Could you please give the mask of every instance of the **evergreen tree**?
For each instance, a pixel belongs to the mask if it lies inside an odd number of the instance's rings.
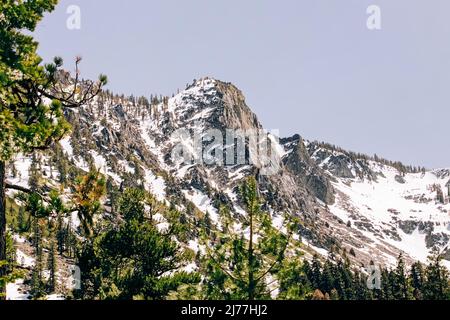
[[[277,277],[279,284],[279,294],[278,299],[289,300],[299,300],[310,299],[313,293],[310,282],[308,278],[307,274],[309,270],[309,264],[306,260],[304,264],[299,261],[295,259],[291,260],[285,261]]]
[[[10,231],[9,233],[8,231],[7,238],[7,250],[6,263],[8,263],[8,270],[11,271],[12,271],[14,266],[16,263],[16,250],[14,246],[14,241]]]
[[[11,169],[10,168],[11,174],[11,175],[13,178],[17,178],[18,174],[17,168],[16,167],[14,163],[11,163],[9,164]]]
[[[367,285],[367,278],[358,271],[356,270],[354,271],[353,280],[353,299],[356,300],[369,300],[371,299],[371,295],[368,290]]]
[[[323,269],[320,281],[320,287],[321,291],[327,293],[331,293],[331,290],[335,288],[334,285],[334,270],[333,263],[328,259],[325,263]]]
[[[91,298],[112,299],[164,299],[172,291],[177,289],[180,285],[198,283],[200,279],[197,274],[178,271],[189,262],[191,258],[187,251],[182,250],[179,244],[172,240],[177,234],[178,230],[177,226],[172,225],[164,231],[159,231],[156,225],[148,219],[145,202],[146,198],[144,191],[136,189],[127,189],[121,199],[119,206],[120,215],[123,222],[118,226],[108,226],[106,232],[102,232],[96,236],[94,240],[85,242],[78,258],[80,267],[83,274],[83,296]]]
[[[7,162],[11,160],[14,155],[21,152],[26,153],[36,150],[47,149],[53,142],[62,138],[68,131],[69,127],[64,118],[63,109],[77,107],[93,99],[98,93],[106,82],[106,76],[101,76],[97,82],[81,86],[78,76],[78,64],[80,60],[76,60],[76,76],[74,80],[73,92],[66,92],[58,89],[58,77],[62,63],[62,58],[55,58],[53,63],[42,66],[42,60],[36,53],[38,45],[31,35],[44,13],[53,11],[58,0],[36,0],[20,1],[6,0],[0,2],[1,17],[0,22],[0,124],[1,131],[0,136],[0,261],[5,261],[6,255],[6,188],[25,190],[16,186],[6,184],[6,172]],[[0,266],[0,278],[6,274],[5,266]],[[0,299],[4,299],[5,286],[0,287]]]
[[[348,300],[353,297],[352,282],[352,274],[350,268],[350,262],[344,253],[344,260],[338,260],[336,268],[337,268],[337,278],[335,287],[337,291],[339,297],[344,300]]]
[[[77,239],[75,234],[73,230],[73,224],[72,217],[73,216],[69,215],[67,224],[65,228],[64,237],[64,248],[66,252],[68,257],[74,257],[76,252]]]
[[[433,253],[429,258],[430,262],[425,271],[426,275],[426,281],[424,284],[423,292],[423,296],[425,300],[444,300],[450,298],[450,288],[448,271],[445,266],[442,266],[442,256],[436,248]]]
[[[14,230],[18,230],[19,229],[18,224],[18,219],[16,219],[16,211],[12,203],[11,203],[9,207],[8,213],[11,220],[10,221],[11,226]]]
[[[246,214],[243,225],[241,227],[243,231],[236,233],[236,226],[228,211],[221,209],[220,215],[222,220],[222,230],[217,231],[216,241],[211,241],[210,237],[203,237],[207,253],[204,265],[205,275],[206,297],[214,299],[246,299],[251,300],[256,299],[269,298],[272,289],[267,285],[269,276],[276,275],[285,260],[285,254],[294,226],[288,226],[287,230],[288,234],[283,234],[273,226],[270,214],[261,210],[261,200],[258,194],[257,183],[254,178],[250,178],[242,185],[240,194],[246,209]]]
[[[316,253],[313,257],[311,269],[311,282],[314,289],[319,289],[321,284],[322,273],[321,268],[322,270],[322,266],[319,260],[319,258],[317,254]]]
[[[421,263],[420,262],[416,262],[412,265],[410,273],[410,279],[411,285],[413,289],[413,296],[416,300],[420,300],[424,298],[422,292],[424,284],[425,281],[423,268]]]
[[[62,149],[60,145],[56,145],[53,158],[53,162],[56,166],[56,168],[58,172],[58,179],[61,184],[66,184],[68,179],[69,165],[66,157],[64,154]]]
[[[0,287],[4,287],[8,283],[13,282],[17,279],[24,277],[24,274],[16,269],[14,269],[16,262],[16,250],[14,247],[14,241],[9,231],[6,236],[6,260],[0,262],[0,267],[4,268],[6,272],[6,275],[0,277]],[[4,293],[0,293],[0,299],[6,299],[6,294]]]
[[[381,272],[381,285],[382,299],[385,300],[392,300],[393,298],[393,293],[392,286],[391,282],[392,282],[390,274],[392,274],[386,269],[382,269]]]
[[[50,293],[54,292],[56,291],[57,277],[57,269],[56,250],[56,246],[54,240],[51,240],[50,245],[49,251],[48,258],[47,268],[49,272],[49,276],[47,285]]]
[[[73,197],[74,207],[72,211],[76,211],[83,231],[86,235],[90,235],[92,230],[91,230],[94,215],[100,211],[101,207],[100,199],[105,195],[106,189],[106,181],[99,171],[91,171],[87,174],[77,178],[74,186],[75,190]]]
[[[106,183],[107,197],[108,195],[109,203],[111,208],[111,212],[112,216],[115,216],[117,209],[118,201],[120,197],[120,193],[118,188],[111,177],[108,177]]]
[[[60,213],[57,216],[56,229],[56,233],[57,249],[59,254],[61,255],[64,253],[66,246],[65,247],[66,241],[66,239],[67,235],[64,223],[63,215],[64,214]]]
[[[405,269],[405,264],[401,253],[397,261],[397,266],[393,274],[393,279],[394,281],[393,286],[393,290],[394,298],[400,300],[406,300],[410,299],[410,290],[406,272]]]
[[[18,230],[21,234],[21,232],[25,232],[29,230],[29,218],[27,218],[27,215],[24,207],[22,205],[20,208],[19,206],[18,217]]]
[[[39,299],[44,295],[43,272],[43,257],[42,234],[42,226],[41,226],[38,218],[33,218],[33,237],[34,255],[35,259],[33,268],[32,273],[31,292],[34,299]]]
[[[32,161],[30,166],[29,169],[29,178],[28,182],[30,190],[35,191],[39,190],[39,189],[41,182],[42,177],[38,167],[38,161],[35,153],[33,153],[32,157]]]

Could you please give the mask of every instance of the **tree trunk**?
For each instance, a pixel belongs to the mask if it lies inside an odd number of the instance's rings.
[[[6,195],[5,191],[6,187],[6,164],[4,161],[0,161],[0,261],[7,261],[6,252]],[[6,286],[0,288],[0,300],[6,300]],[[6,266],[2,266],[4,267],[0,267],[0,277],[6,275]]]
[[[250,233],[248,257],[249,269],[248,298],[250,300],[254,300],[255,283],[254,282],[254,266],[253,245],[253,207],[250,211],[249,209],[250,217]]]

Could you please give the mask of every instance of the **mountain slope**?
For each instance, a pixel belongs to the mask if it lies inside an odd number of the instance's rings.
[[[66,115],[73,127],[73,133],[61,141],[54,149],[40,156],[47,186],[60,189],[62,178],[61,163],[67,163],[72,175],[95,167],[108,177],[111,183],[120,188],[142,185],[159,199],[183,209],[193,205],[199,213],[208,213],[215,225],[219,224],[219,204],[228,204],[237,220],[244,212],[236,188],[249,175],[257,175],[260,191],[266,201],[265,206],[279,225],[284,213],[299,217],[302,222],[298,232],[307,252],[326,255],[332,252],[338,255],[351,252],[350,259],[357,265],[367,265],[371,259],[377,264],[392,265],[401,252],[409,263],[417,259],[425,261],[431,249],[436,246],[442,250],[447,246],[450,234],[449,170],[418,172],[390,162],[352,153],[321,143],[306,141],[298,135],[277,140],[275,135],[269,135],[278,170],[274,175],[260,175],[260,168],[250,161],[246,144],[245,163],[206,164],[198,160],[192,139],[180,136],[179,132],[203,134],[209,130],[224,133],[228,129],[259,130],[263,128],[256,116],[246,104],[242,92],[233,85],[206,77],[196,81],[173,97],[147,100],[143,98],[123,97],[104,92],[89,105],[79,110],[69,110]],[[8,181],[28,187],[28,173],[31,163],[30,157],[19,156],[14,163],[15,170],[21,173],[14,175],[10,166]],[[186,152],[191,152],[193,162],[187,163],[173,158],[173,150],[181,145]],[[110,215],[114,208],[109,195],[105,200],[105,216]],[[194,236],[189,245],[198,250]],[[78,228],[77,216],[73,214],[74,228]],[[223,139],[224,155],[229,141]],[[63,192],[70,193],[70,189],[66,187]],[[450,250],[446,256],[450,261]]]

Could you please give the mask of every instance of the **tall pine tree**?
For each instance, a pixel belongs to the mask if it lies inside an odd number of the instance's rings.
[[[57,272],[56,245],[54,240],[52,239],[50,243],[50,246],[48,255],[47,268],[49,272],[49,276],[47,284],[48,289],[50,293],[52,293],[56,291],[57,279]]]
[[[69,130],[68,123],[64,120],[63,108],[75,108],[93,99],[100,91],[106,80],[106,76],[100,76],[99,81],[82,84],[79,79],[78,66],[80,59],[76,59],[76,73],[73,83],[73,91],[69,92],[62,89],[58,82],[59,71],[62,65],[62,58],[55,58],[53,64],[41,65],[42,60],[36,52],[38,45],[31,35],[37,24],[42,18],[45,12],[52,12],[58,0],[30,0],[26,1],[4,0],[0,2],[0,104],[0,143],[0,261],[6,261],[6,188],[25,191],[25,188],[7,183],[6,178],[7,163],[16,153],[46,149],[54,142],[62,138]],[[0,277],[4,276],[7,269],[3,262],[0,268]],[[4,299],[5,285],[0,287],[0,299]]]
[[[246,210],[246,215],[243,219],[243,224],[239,226],[232,219],[228,210],[221,210],[222,222],[221,229],[211,242],[211,237],[204,235],[203,240],[207,253],[204,266],[206,274],[205,283],[207,297],[215,299],[249,299],[247,300],[270,298],[270,293],[275,289],[270,286],[274,282],[269,280],[278,272],[285,259],[285,255],[293,229],[293,225],[288,225],[286,233],[282,233],[272,225],[272,219],[269,213],[261,209],[262,203],[259,194],[256,179],[250,178],[242,185],[240,194]],[[237,232],[238,228],[242,230]]]

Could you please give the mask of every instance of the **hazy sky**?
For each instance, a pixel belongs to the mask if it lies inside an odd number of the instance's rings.
[[[450,114],[450,0],[297,0],[290,1],[240,0],[80,0],[62,0],[54,13],[45,17],[35,34],[40,42],[40,52],[46,60],[58,54],[65,59],[67,68],[74,69],[71,61],[75,55],[83,56],[82,73],[84,77],[96,77],[100,72],[108,75],[110,89],[118,93],[148,96],[152,93],[171,94],[196,78],[210,76],[233,83],[243,91],[249,104],[267,129],[279,129],[282,136],[298,133],[307,138],[330,142],[352,150],[369,154],[376,153],[390,159],[430,167],[450,167],[450,138],[448,133]],[[381,30],[371,31],[366,26],[366,8],[373,3],[381,8]],[[70,30],[66,27],[67,7],[77,4],[81,10],[81,30]]]

